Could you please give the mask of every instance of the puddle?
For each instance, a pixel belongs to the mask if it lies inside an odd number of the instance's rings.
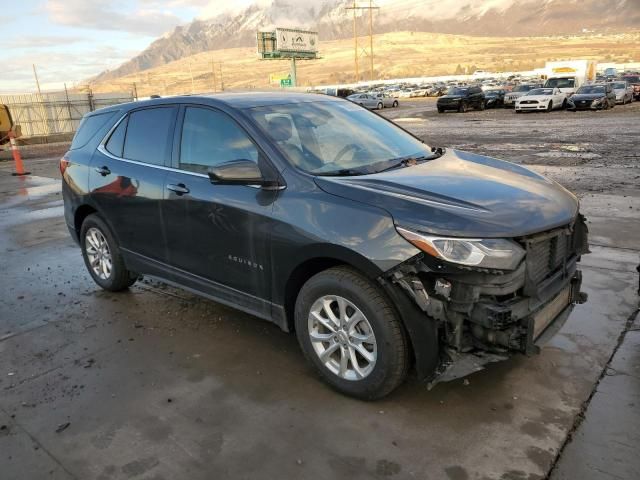
[[[424,119],[416,117],[401,117],[403,118],[398,118],[392,120],[395,122],[422,122],[425,120]]]
[[[541,152],[533,154],[540,157],[551,158],[571,158],[590,159],[598,158],[602,157],[598,154],[590,152],[585,152],[581,151],[577,152],[573,151],[548,151],[544,152]]]

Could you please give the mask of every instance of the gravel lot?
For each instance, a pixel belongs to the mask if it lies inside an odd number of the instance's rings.
[[[628,391],[639,391],[638,359],[626,340],[638,308],[638,276],[640,225],[640,102],[605,112],[531,114],[515,115],[511,110],[437,114],[433,99],[402,101],[402,107],[381,112],[434,145],[461,148],[529,165],[577,192],[590,223],[592,254],[583,258],[584,286],[590,302],[576,307],[568,322],[539,356],[498,363],[465,379],[439,385],[431,391],[412,378],[389,398],[369,404],[343,397],[325,387],[305,364],[294,337],[265,322],[152,280],[144,280],[123,294],[106,293],[93,284],[64,225],[57,160],[59,151],[25,155],[30,177],[13,178],[11,161],[0,161],[0,268],[4,285],[0,297],[0,479],[267,479],[282,478],[500,480],[632,478],[640,469],[636,448],[640,439],[640,418]],[[579,438],[592,440],[603,432],[610,436],[597,450],[602,455],[587,458]],[[592,407],[615,401],[617,417],[605,417]]]

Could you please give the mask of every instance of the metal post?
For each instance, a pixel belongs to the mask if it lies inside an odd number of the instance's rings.
[[[291,80],[291,87],[296,87],[297,85],[297,79],[296,58],[294,55],[291,59],[291,66],[290,70]]]
[[[93,100],[93,96],[91,88],[89,86],[87,97],[88,95],[89,108],[92,113],[95,109],[95,106]]]
[[[221,91],[224,91],[224,84],[222,70],[222,62],[220,62],[219,65],[219,74],[221,86]]]
[[[135,101],[138,101],[138,95],[136,82],[133,82],[133,90]]]
[[[72,132],[74,130],[72,122],[72,114],[70,106],[70,102],[67,88],[66,83],[64,83],[64,87],[66,100],[67,107],[69,118],[69,128]]]

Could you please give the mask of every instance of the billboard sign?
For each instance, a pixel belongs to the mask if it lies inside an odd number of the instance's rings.
[[[276,50],[283,52],[316,53],[318,50],[318,36],[317,32],[307,31],[295,29],[280,28],[276,28]]]

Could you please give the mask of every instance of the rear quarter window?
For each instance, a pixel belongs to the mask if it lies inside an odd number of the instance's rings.
[[[111,112],[107,112],[84,116],[74,137],[70,149],[72,150],[84,147],[109,120],[117,113],[113,111]]]

